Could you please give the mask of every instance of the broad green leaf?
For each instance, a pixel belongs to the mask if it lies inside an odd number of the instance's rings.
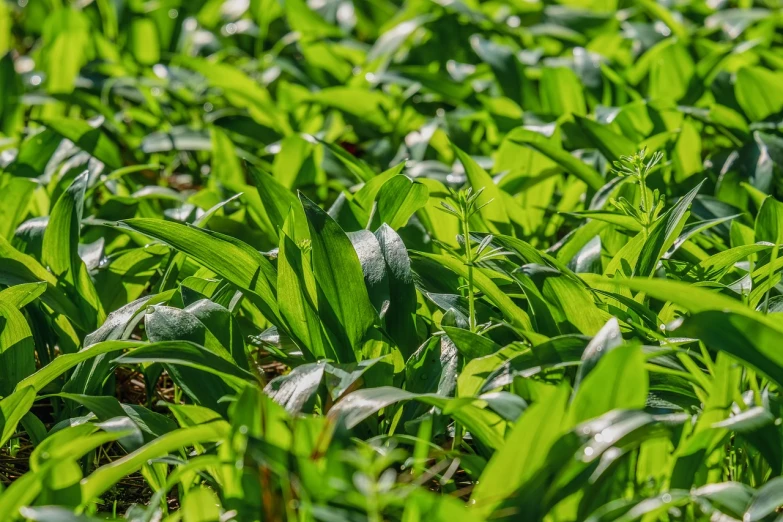
[[[771,326],[763,315],[754,312],[744,315],[728,310],[703,311],[685,319],[682,325],[675,330],[679,334],[699,339],[710,349],[724,352],[749,365],[779,385],[783,382],[783,357],[777,347],[783,337],[783,328]]]
[[[477,201],[478,206],[484,205],[479,212],[492,233],[509,233],[509,218],[506,212],[500,190],[486,171],[477,164],[474,159],[454,145],[454,151],[464,168],[468,181],[474,192],[484,189]]]
[[[183,522],[211,522],[215,520],[219,520],[221,516],[221,507],[219,498],[213,490],[205,486],[192,488],[186,495],[182,504],[182,510]]]
[[[20,309],[32,302],[47,290],[47,284],[44,282],[26,283],[15,285],[0,291],[0,302],[16,308]]]
[[[621,134],[618,134],[609,127],[587,118],[575,115],[574,120],[581,130],[591,142],[595,148],[599,150],[605,158],[611,162],[619,161],[621,156],[629,156],[634,154],[637,148],[636,144],[630,139]]]
[[[570,414],[574,424],[602,415],[614,409],[640,409],[644,407],[647,399],[648,381],[644,355],[639,345],[629,344],[611,350],[602,356],[593,369],[582,381],[572,400]]]
[[[150,459],[162,457],[171,452],[193,445],[220,441],[228,434],[229,426],[225,421],[215,421],[206,424],[183,428],[167,433],[130,454],[98,468],[81,482],[82,501],[87,502],[101,495],[125,476],[138,470]]]
[[[779,85],[783,78],[783,74],[756,67],[743,67],[737,73],[736,77],[735,90],[737,101],[751,121],[765,120],[769,116],[777,113],[783,109],[783,93],[773,87]]]
[[[100,127],[94,127],[85,121],[67,118],[40,119],[40,123],[53,131],[62,137],[71,141],[78,147],[102,162],[110,169],[120,169],[123,165],[120,150],[116,143],[104,133]]]
[[[296,135],[290,135],[281,141],[280,151],[275,157],[272,170],[276,181],[289,190],[300,186],[323,181],[320,178],[320,160],[322,155],[311,139]]]
[[[504,95],[508,98],[518,103],[525,103],[532,111],[538,108],[535,91],[531,83],[525,76],[524,67],[510,47],[505,46],[486,39],[477,34],[470,37],[470,45],[479,58],[490,66],[497,80]]]
[[[401,162],[384,172],[373,177],[364,183],[362,187],[354,196],[354,201],[369,213],[381,188],[391,179],[395,177],[401,173],[405,166],[405,162]]]
[[[763,519],[777,510],[783,501],[783,478],[779,477],[775,477],[759,488],[743,516],[743,520],[750,522],[755,522]]]
[[[294,194],[281,185],[269,174],[251,168],[250,173],[267,214],[277,233],[283,227],[289,212],[293,212],[295,219],[293,223],[295,228],[291,233],[290,237],[296,241],[304,240],[309,238],[309,232],[306,218],[301,205]]]
[[[288,235],[294,228],[295,215],[292,209],[286,222],[286,231],[281,231],[278,255],[278,277],[277,281],[280,313],[292,335],[301,345],[309,359],[319,359],[332,354],[332,349],[324,337],[321,321],[318,316],[316,286],[312,268],[309,259]]]
[[[369,299],[359,258],[346,234],[334,220],[314,203],[300,194],[310,230],[312,250],[312,266],[318,289],[318,310],[329,329],[336,333],[341,337],[335,346],[337,362],[350,362],[356,360],[356,353],[364,336],[376,321],[376,313]]]
[[[35,399],[36,390],[29,386],[21,387],[21,388],[0,400],[0,415],[2,415],[0,422],[1,429],[0,444],[4,445],[13,435],[19,422],[32,406]]]
[[[177,63],[202,75],[211,86],[222,89],[228,102],[239,108],[244,108],[248,110],[251,117],[260,124],[274,129],[282,134],[288,134],[291,130],[291,126],[284,114],[277,109],[269,93],[263,85],[244,73],[241,69],[225,63],[220,63],[200,58],[190,57],[180,54],[175,58]]]
[[[471,502],[473,509],[486,516],[493,511],[495,507],[512,494],[530,478],[546,460],[547,454],[559,437],[568,428],[565,424],[568,395],[568,388],[560,385],[531,406],[527,410],[516,423],[502,446],[489,461],[471,495]]]
[[[242,185],[245,183],[245,177],[243,169],[235,150],[234,144],[225,132],[216,127],[212,127],[210,130],[212,149],[212,161],[210,173],[216,179],[227,186]]]
[[[132,230],[155,238],[187,254],[239,287],[254,293],[259,297],[258,304],[262,305],[269,321],[276,322],[278,315],[276,300],[276,271],[268,260],[256,250],[235,238],[218,233],[176,223],[144,218],[136,218],[123,221],[122,225]]]
[[[7,396],[12,392],[17,383],[34,372],[36,367],[35,354],[35,347],[32,333],[25,317],[13,304],[2,300],[2,293],[0,293],[0,395]]]
[[[542,111],[557,117],[569,114],[584,116],[587,112],[585,100],[583,93],[584,89],[578,77],[571,69],[564,67],[545,67],[542,72],[540,83],[540,92]]]
[[[22,101],[23,87],[21,77],[16,73],[12,56],[3,43],[3,26],[5,21],[10,21],[10,10],[4,4],[0,9],[0,85],[3,89],[4,95],[0,105],[0,132],[7,136],[14,135],[22,122],[21,118],[23,107]]]
[[[416,315],[417,303],[410,258],[402,238],[390,227],[383,224],[375,233],[385,262],[389,288],[389,306],[384,317],[387,333],[395,340],[403,355],[407,357],[418,347],[419,341],[416,329]]]
[[[74,353],[65,354],[57,357],[49,364],[41,368],[32,375],[19,382],[16,387],[17,392],[29,386],[38,392],[61,375],[81,362],[91,359],[100,355],[140,346],[140,343],[133,341],[116,341],[112,340],[98,343]]]
[[[117,358],[116,362],[124,364],[134,364],[152,362],[176,365],[180,365],[205,371],[221,377],[233,386],[240,388],[244,385],[244,381],[255,379],[251,373],[240,368],[235,364],[216,355],[205,348],[189,341],[160,341],[135,348],[126,354]]]
[[[375,126],[382,127],[388,123],[387,114],[392,104],[392,100],[380,91],[362,89],[346,86],[335,86],[326,88],[311,94],[309,99],[310,103],[316,103],[326,107],[335,109]]]
[[[649,78],[649,96],[655,100],[671,100],[678,101],[688,96],[691,89],[695,71],[695,66],[686,46],[681,42],[671,38],[674,43],[660,47],[650,65]],[[644,0],[645,3],[654,4],[652,1]]]
[[[522,128],[517,128],[508,135],[507,139],[518,144],[528,146],[553,160],[565,170],[587,184],[589,188],[596,191],[602,188],[605,182],[602,176],[594,169],[573,156],[565,150],[558,148],[547,142],[546,138],[542,135],[536,132]]]
[[[389,279],[383,254],[378,238],[368,230],[359,230],[347,234],[359,259],[361,265],[368,296],[375,310],[381,315],[388,310],[390,299]]]
[[[740,301],[710,290],[704,287],[700,287],[674,280],[634,278],[630,279],[614,278],[605,281],[618,285],[627,287],[635,291],[642,292],[648,296],[665,302],[669,301],[678,305],[693,313],[708,311],[727,311],[754,319],[775,328],[780,328],[775,322],[755,312]]]
[[[361,159],[354,156],[338,145],[321,140],[318,141],[333,155],[338,159],[359,182],[369,182],[377,176],[368,164]],[[371,200],[370,201],[374,200],[374,196]]]
[[[0,175],[0,236],[5,238],[11,240],[16,228],[24,219],[27,214],[30,201],[37,184],[33,180],[22,178]]]
[[[80,327],[84,329],[88,328],[82,317],[82,312],[77,305],[63,290],[57,286],[57,279],[43,267],[31,256],[19,252],[1,236],[0,239],[0,281],[6,285],[32,284],[42,281],[46,283],[46,290],[40,298],[56,312],[63,314]]]
[[[415,400],[431,406],[446,409],[444,413],[449,415],[462,424],[480,441],[490,447],[497,448],[503,444],[501,429],[500,417],[486,410],[471,404],[472,400],[449,399],[433,394],[417,394],[393,387],[380,387],[359,390],[347,395],[330,410],[329,417],[340,420],[349,430],[377,411],[400,401]]]
[[[296,414],[300,413],[313,398],[322,381],[326,364],[323,360],[316,363],[310,363],[298,366],[285,375],[277,377],[269,382],[264,388],[264,392],[276,402],[285,408],[289,413]]]
[[[88,178],[88,171],[79,175],[57,201],[52,211],[43,237],[42,256],[43,262],[58,279],[58,285],[64,288],[66,294],[78,304],[81,313],[82,323],[94,327],[101,323],[106,317],[99,298],[85,265],[79,256],[78,248],[85,190]]]
[[[771,196],[765,199],[756,217],[755,228],[755,235],[756,241],[766,241],[775,244],[779,244],[783,243],[783,204]]]
[[[67,7],[59,7],[48,15],[43,25],[43,50],[42,54],[44,69],[47,75],[47,88],[50,93],[67,93],[72,91],[81,67],[88,59],[88,47],[90,40],[90,20],[82,11]]]
[[[160,58],[160,46],[158,32],[156,25],[153,19],[145,17],[136,17],[131,21],[130,30],[130,45],[134,58],[143,65],[152,65],[159,62]]]
[[[395,230],[405,225],[413,214],[427,203],[429,192],[426,186],[402,175],[398,175],[393,177],[383,185],[378,194],[378,203],[377,210],[380,221]]]

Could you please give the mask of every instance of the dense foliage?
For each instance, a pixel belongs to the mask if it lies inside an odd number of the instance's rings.
[[[136,521],[446,521],[775,520],[783,503],[781,403],[783,380],[783,202],[783,32],[778,0],[546,0],[83,0],[2,0],[0,12],[0,519],[80,522],[108,517]]]

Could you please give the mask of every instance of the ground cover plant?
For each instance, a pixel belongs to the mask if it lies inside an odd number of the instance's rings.
[[[783,202],[783,69],[779,1],[527,0],[155,0],[3,0],[0,11],[0,519],[60,522],[120,519],[135,521],[612,521],[781,520],[783,444],[780,389],[783,384]]]

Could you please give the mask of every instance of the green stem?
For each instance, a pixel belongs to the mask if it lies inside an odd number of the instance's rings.
[[[465,243],[465,252],[468,276],[467,279],[468,299],[469,311],[469,330],[474,333],[476,329],[475,308],[475,298],[473,284],[473,258],[470,236],[469,218],[467,215],[462,218],[463,235]]]
[[[649,235],[649,228],[651,223],[652,217],[651,209],[649,208],[653,205],[648,204],[646,181],[644,176],[640,171],[639,176],[640,184],[642,200],[641,199],[642,206],[642,210],[645,216],[645,220],[643,226],[644,239],[646,241]]]

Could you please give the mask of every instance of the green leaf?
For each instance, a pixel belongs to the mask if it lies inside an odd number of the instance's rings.
[[[174,451],[193,445],[219,441],[225,438],[229,432],[229,424],[222,421],[214,421],[206,424],[183,428],[168,433],[162,436],[133,452],[100,467],[81,482],[82,502],[88,502],[104,493],[125,476],[137,471],[149,460],[162,457]]]
[[[377,210],[380,221],[395,230],[405,225],[413,214],[427,203],[429,192],[426,186],[403,175],[398,175],[393,177],[383,185],[378,194],[378,205]]]
[[[316,363],[311,363],[298,366],[285,375],[279,376],[269,382],[264,388],[264,392],[276,402],[285,408],[289,413],[296,414],[300,413],[313,398],[322,381],[326,364],[323,360]]]
[[[4,445],[13,435],[19,422],[22,418],[29,410],[35,400],[36,390],[29,386],[25,386],[0,400],[0,414],[2,417],[0,420],[1,433],[0,438],[0,445]]]
[[[669,301],[681,306],[692,313],[705,311],[724,310],[752,318],[774,327],[775,323],[762,315],[756,313],[740,301],[702,287],[692,285],[679,281],[659,279],[633,278],[631,279],[614,278],[605,280],[609,283],[627,287],[634,291],[643,292],[648,296],[665,302]]]
[[[375,173],[367,163],[360,159],[350,154],[344,149],[338,145],[321,140],[318,141],[346,167],[351,174],[360,182],[369,182],[376,177]]]
[[[311,236],[313,270],[318,289],[318,311],[331,330],[344,338],[335,346],[337,362],[350,362],[356,360],[356,353],[365,335],[376,321],[376,313],[369,299],[360,262],[355,250],[349,239],[337,223],[325,212],[313,202],[300,194],[300,199],[307,217]]]
[[[775,477],[765,484],[758,490],[743,516],[743,520],[749,522],[754,522],[762,520],[769,515],[776,512],[783,501],[783,477]]]
[[[94,286],[85,265],[79,256],[78,248],[85,189],[88,179],[88,171],[79,175],[57,201],[52,211],[43,237],[42,254],[42,261],[57,278],[59,285],[65,288],[65,292],[79,305],[83,324],[95,327],[104,320],[105,314]]]
[[[393,101],[380,91],[356,88],[349,86],[336,86],[323,89],[311,94],[309,98],[310,102],[333,108],[359,119],[364,123],[368,123],[375,126],[382,127],[386,125],[388,120],[386,115]],[[364,178],[365,182],[370,178]]]
[[[239,287],[255,294],[259,299],[256,303],[262,306],[262,310],[270,321],[277,322],[278,312],[276,301],[276,272],[271,263],[256,250],[241,241],[226,235],[190,226],[154,219],[137,218],[124,221],[120,224],[134,231],[156,238],[196,259],[205,266]]]
[[[397,388],[387,386],[359,390],[347,395],[330,410],[329,417],[333,419],[338,419],[349,429],[354,427],[377,411],[400,401],[414,400],[446,410],[444,413],[449,415],[462,424],[481,442],[492,448],[498,448],[503,444],[502,435],[502,422],[499,416],[471,404],[472,400],[468,399],[449,399],[433,394],[416,394]]]
[[[360,190],[355,193],[353,199],[356,203],[369,213],[372,209],[372,207],[380,190],[388,181],[401,173],[405,166],[405,162],[401,162],[384,172],[373,177],[364,183]]]
[[[535,91],[531,83],[525,76],[524,67],[510,47],[505,46],[483,38],[476,33],[470,37],[470,45],[479,58],[490,66],[504,95],[519,104],[525,103],[532,111],[538,109]]]
[[[772,326],[765,316],[754,312],[744,315],[728,310],[701,311],[688,318],[675,331],[679,334],[699,339],[710,349],[724,352],[752,367],[779,385],[783,384],[783,355],[777,347],[783,338],[783,329],[776,323]]]
[[[545,67],[542,71],[540,83],[540,91],[542,110],[547,113],[557,117],[569,114],[584,116],[587,111],[583,87],[578,77],[569,67]]]
[[[658,262],[673,244],[683,229],[689,207],[700,189],[704,182],[702,181],[677,202],[674,206],[661,216],[654,226],[645,240],[638,258],[634,272],[636,275],[645,276],[651,274],[655,269]]]
[[[99,519],[85,515],[75,514],[71,509],[57,506],[43,506],[39,507],[24,507],[20,509],[20,514],[27,520],[34,522],[99,522]]]
[[[221,519],[221,506],[220,501],[216,493],[211,489],[205,486],[192,488],[186,495],[182,504],[182,513],[184,522],[210,522]]]
[[[568,172],[587,184],[590,189],[597,191],[603,187],[605,182],[601,174],[566,151],[549,143],[544,136],[536,132],[521,128],[517,128],[507,135],[507,139],[515,143],[528,146],[546,156],[555,162]]]
[[[24,219],[27,214],[30,201],[37,184],[32,180],[24,178],[12,177],[5,175],[0,175],[0,236],[5,238],[11,240],[17,227]]]
[[[237,156],[234,145],[226,133],[216,127],[212,127],[210,130],[212,149],[212,160],[210,173],[216,179],[227,186],[242,186],[245,182],[245,177],[240,160]]]
[[[295,228],[290,235],[291,239],[298,241],[310,238],[306,218],[301,205],[294,194],[280,184],[271,175],[250,167],[250,173],[259,195],[269,218],[279,235],[279,229],[283,227],[289,212],[293,212],[295,218],[293,222]]]
[[[492,233],[508,233],[510,229],[509,218],[506,212],[500,190],[486,171],[482,168],[467,154],[453,144],[453,149],[463,166],[469,183],[475,192],[484,189],[477,201],[477,206],[481,207],[480,214]]]
[[[494,508],[518,489],[545,463],[548,451],[566,430],[566,409],[568,398],[568,387],[560,386],[549,391],[547,395],[530,406],[515,424],[502,447],[492,456],[471,495],[471,503],[475,509],[485,516],[492,512]]]
[[[474,271],[473,276],[474,284],[501,312],[510,323],[524,330],[533,330],[532,324],[527,313],[519,307],[502,291],[497,286],[491,279],[480,271]],[[412,257],[423,259],[441,266],[445,267],[461,277],[467,278],[467,267],[459,260],[449,256],[419,252],[412,252]]]
[[[47,284],[44,282],[37,283],[26,283],[13,286],[0,291],[0,303],[4,303],[10,306],[20,309],[32,302],[47,290]]]
[[[384,317],[387,332],[395,341],[405,357],[409,356],[418,346],[419,341],[416,329],[416,311],[417,307],[416,290],[414,285],[410,259],[402,238],[390,227],[383,224],[375,233],[385,262],[389,283],[389,306]]]
[[[621,156],[629,156],[634,154],[638,148],[636,144],[630,139],[621,134],[617,134],[607,126],[587,118],[575,115],[574,119],[579,128],[608,161],[612,162],[619,161]]]
[[[775,244],[779,244],[783,243],[783,204],[770,195],[764,201],[756,217],[755,228],[755,235],[756,241],[766,241]]]
[[[779,112],[783,107],[783,93],[774,87],[783,82],[783,73],[775,72],[758,67],[743,67],[736,74],[735,90],[737,101],[751,121],[759,121]]]
[[[71,353],[58,356],[50,363],[40,369],[35,373],[21,381],[17,384],[16,391],[20,390],[26,387],[31,387],[37,392],[41,391],[44,387],[61,375],[81,362],[105,354],[131,348],[138,347],[140,344],[134,341],[107,341],[95,344],[75,353]]]
[[[134,57],[141,65],[152,65],[160,61],[160,46],[158,32],[154,19],[145,17],[134,17],[130,25],[130,47]]]
[[[2,34],[0,34],[0,77],[0,81],[4,94],[2,100],[0,100],[0,133],[7,136],[14,135],[22,122],[21,116],[23,115],[22,95],[24,91],[23,84],[20,76],[15,72],[14,63],[11,53],[6,53],[7,49],[3,49],[2,38]],[[0,7],[0,26],[2,26],[4,17],[9,15],[4,12],[5,7]]]
[[[390,300],[390,292],[388,275],[385,260],[377,237],[368,230],[359,230],[347,234],[356,252],[360,262],[369,299],[377,313],[382,316],[388,309]]]
[[[63,290],[57,286],[57,279],[43,267],[31,256],[21,253],[15,249],[0,235],[0,282],[10,285],[29,284],[36,284],[41,281],[46,282],[46,290],[40,299],[58,313],[65,315],[82,329],[88,329],[82,317],[82,312],[77,305]]]
[[[280,244],[278,252],[278,277],[277,281],[280,313],[293,337],[305,351],[306,356],[312,360],[333,356],[332,349],[324,337],[320,320],[318,316],[316,283],[309,259],[288,235],[294,228],[295,215],[292,210],[286,222],[285,229],[280,235]]]
[[[82,66],[87,60],[87,53],[90,40],[90,23],[88,18],[82,11],[71,8],[61,7],[51,12],[43,24],[43,48],[42,55],[44,68],[47,78],[46,86],[50,93],[68,93],[72,91],[79,72]]]
[[[12,392],[17,383],[34,372],[36,368],[35,349],[32,333],[24,316],[13,304],[0,300],[0,394],[7,396]],[[0,299],[4,296],[0,292]]]
[[[199,369],[219,376],[235,387],[241,389],[247,380],[254,380],[253,374],[240,368],[236,364],[216,355],[205,348],[189,341],[181,340],[177,341],[161,341],[138,347],[117,358],[116,362],[122,364],[158,363],[178,365]]]
[[[573,398],[570,411],[573,425],[596,417],[615,409],[640,409],[644,407],[647,399],[648,381],[644,355],[639,345],[630,344],[617,347],[602,356],[593,369],[581,383]]]
[[[291,127],[286,117],[277,107],[263,84],[250,77],[238,68],[228,64],[180,54],[176,56],[175,63],[181,65],[202,75],[210,85],[223,91],[228,102],[239,108],[246,108],[253,119],[261,125],[274,129],[283,135],[291,132]]]
[[[62,137],[71,141],[78,147],[102,162],[110,169],[120,169],[123,165],[120,150],[116,143],[109,138],[100,128],[96,128],[84,121],[67,118],[51,118],[38,121]]]

